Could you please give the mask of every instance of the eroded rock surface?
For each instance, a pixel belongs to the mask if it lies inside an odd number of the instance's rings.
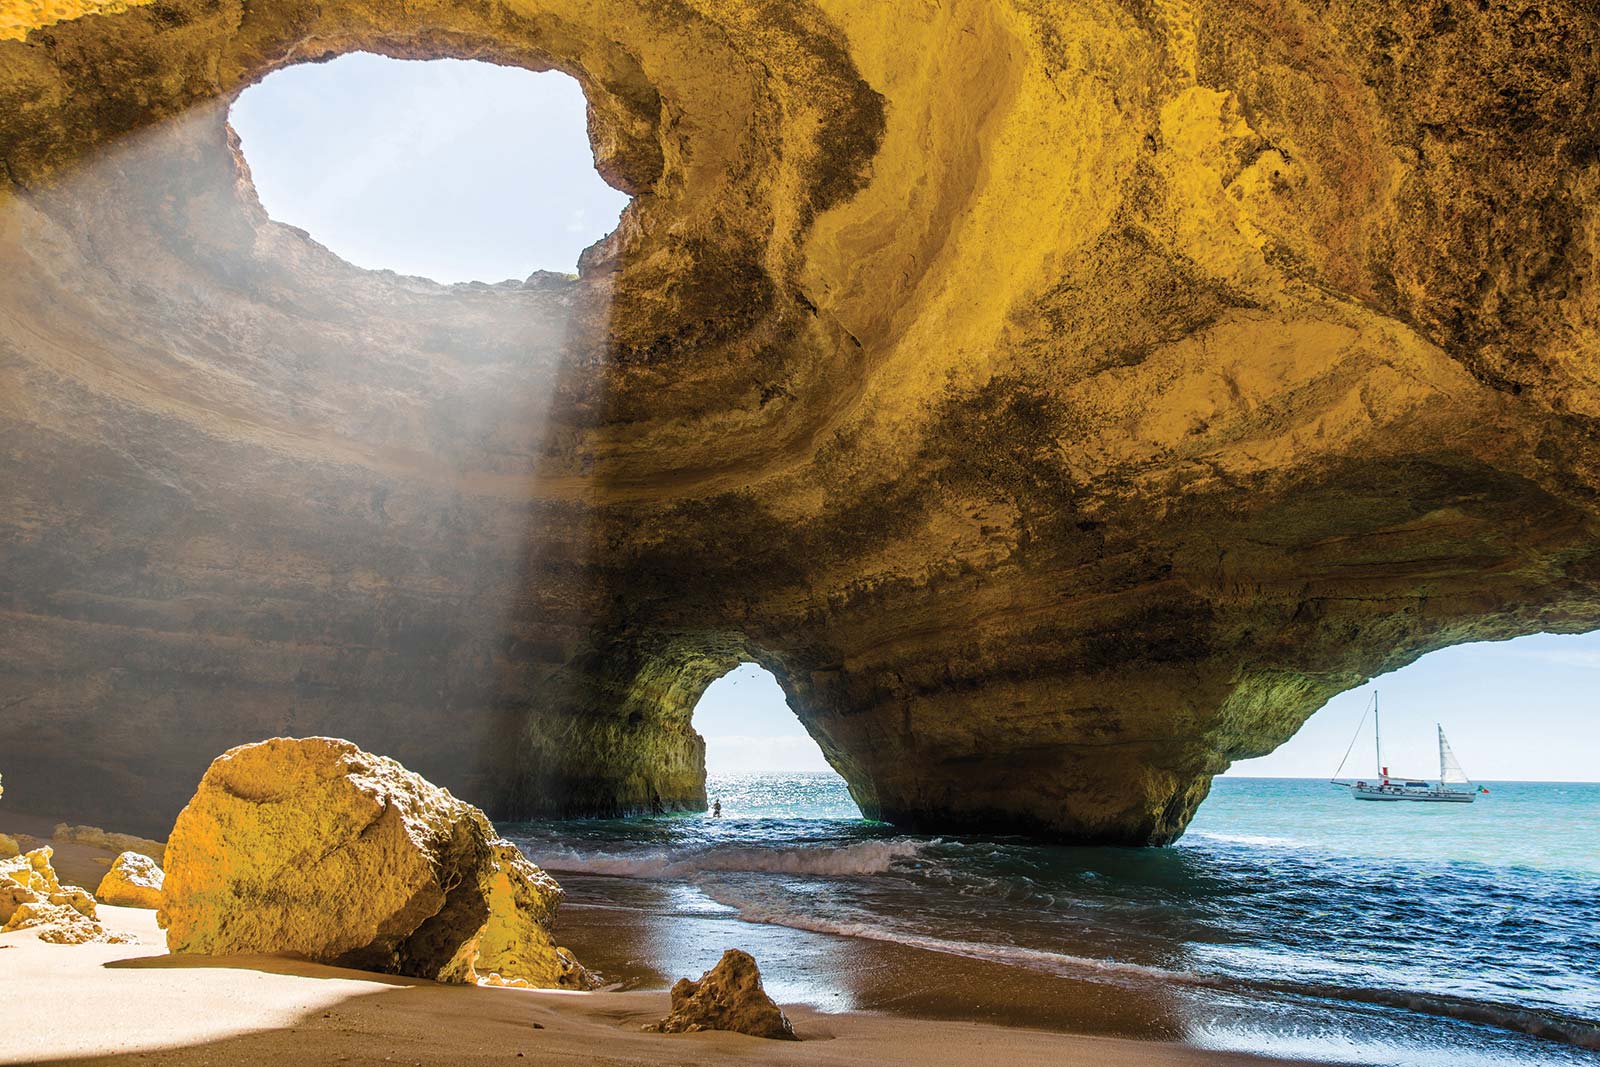
[[[587,988],[592,978],[550,937],[549,926],[562,894],[557,883],[496,834],[483,813],[389,759],[364,752],[350,742],[332,738],[278,739],[233,748],[213,762],[170,834],[159,917],[172,953],[293,955],[346,966],[453,982],[475,982],[477,964],[540,987]]]
[[[13,910],[22,904],[39,903],[68,907],[91,919],[96,919],[95,899],[81,887],[62,884],[51,864],[52,848],[41,847],[0,863],[0,925],[13,919]]]
[[[42,941],[63,944],[79,944],[91,942],[115,943],[137,940],[129,935],[108,931],[98,922],[95,898],[80,887],[61,883],[51,863],[52,849],[43,846],[17,857],[0,861],[0,931],[34,929]]]
[[[696,980],[681,978],[671,989],[671,1011],[667,1017],[645,1029],[665,1033],[687,1033],[711,1030],[732,1031],[762,1038],[797,1040],[791,1024],[780,1008],[765,992],[756,961],[743,950],[728,949],[716,965]]]
[[[95,891],[95,897],[101,903],[117,906],[159,909],[161,905],[164,874],[157,862],[148,856],[133,852],[122,852],[114,861]]]
[[[164,0],[116,13],[44,18],[0,53],[0,416],[8,477],[0,491],[0,749],[27,796],[73,781],[73,816],[161,833],[212,754],[253,737],[329,732],[390,753],[501,817],[703,806],[703,749],[689,714],[708,682],[744,658],[767,665],[866,813],[915,827],[1025,830],[1086,841],[1170,841],[1229,762],[1271,751],[1331,695],[1453,642],[1600,627],[1600,14],[1577,1],[1005,2],[911,6],[824,0],[538,0],[534,3]],[[262,213],[224,114],[230,94],[280,66],[358,48],[404,57],[461,56],[568,71],[585,85],[598,168],[634,198],[614,235],[585,253],[579,277],[449,287],[354,268]]]
[[[62,823],[55,826],[51,839],[58,844],[79,844],[110,851],[139,854],[142,858],[150,858],[158,866],[164,856],[165,843],[128,834],[106,831],[98,827],[82,825],[76,826]]]

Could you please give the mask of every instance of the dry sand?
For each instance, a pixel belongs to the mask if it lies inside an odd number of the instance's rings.
[[[106,926],[139,935],[142,944],[63,946],[41,943],[29,930],[0,935],[0,1018],[7,1020],[0,1056],[3,1063],[267,1064],[284,1067],[306,1064],[503,1064],[521,1059],[538,1064],[725,1064],[908,1065],[954,1064],[1149,1067],[1277,1062],[1171,1045],[938,1020],[919,1020],[861,1013],[824,1014],[801,1008],[790,1011],[802,1043],[773,1042],[731,1034],[654,1035],[639,1031],[668,1008],[665,991],[569,993],[439,985],[268,957],[209,958],[168,956],[150,911],[102,906]]]

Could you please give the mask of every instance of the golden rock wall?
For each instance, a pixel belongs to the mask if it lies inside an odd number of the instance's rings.
[[[1029,830],[1081,840],[1170,841],[1229,761],[1271,751],[1329,696],[1452,642],[1600,626],[1600,106],[1600,19],[1582,3],[1053,2],[866,5],[838,0],[529,0],[317,3],[169,0],[43,26],[0,50],[0,422],[10,479],[0,492],[1,739],[17,789],[83,781],[74,818],[129,810],[160,831],[215,751],[271,734],[334,733],[394,755],[501,816],[703,806],[703,751],[688,718],[706,684],[743,658],[767,665],[866,811],[910,826]],[[598,167],[634,199],[615,234],[585,253],[578,278],[448,287],[354,268],[262,213],[224,118],[230,95],[274,68],[357,49],[404,57],[464,56],[569,72],[586,87]]]

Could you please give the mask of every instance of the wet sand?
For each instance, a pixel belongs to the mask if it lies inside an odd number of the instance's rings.
[[[1280,1062],[1157,1043],[855,1011],[831,1013],[804,1006],[789,1007],[801,1043],[773,1042],[732,1034],[656,1035],[639,1028],[666,1013],[668,997],[662,988],[584,994],[438,985],[270,957],[169,957],[150,911],[102,906],[102,920],[112,929],[137,933],[142,944],[66,946],[43,944],[29,930],[0,935],[0,1016],[12,1021],[0,1046],[0,1062],[99,1064],[431,1064],[470,1065],[524,1061],[560,1065],[731,1064],[799,1064],[847,1067],[1005,1062],[1008,1067],[1079,1064],[1100,1067],[1192,1067]],[[595,915],[594,909],[563,933],[577,933],[606,958],[620,959],[639,950],[601,944],[605,938],[639,929],[631,920]],[[855,990],[890,981],[889,969],[906,961],[885,958],[851,968]]]
[[[270,957],[170,957],[152,911],[100,905],[104,926],[138,936],[138,944],[64,946],[41,943],[33,930],[0,934],[0,1017],[12,1021],[0,1043],[0,1063],[151,1064],[488,1064],[522,1059],[543,1064],[727,1064],[908,1065],[1006,1060],[1007,1066],[1185,1067],[1286,1062],[1186,1046],[1184,1013],[1158,993],[1063,979],[906,946],[737,921],[726,914],[694,914],[667,884],[568,874],[559,876],[570,896],[558,919],[558,939],[614,984],[607,990],[589,994],[443,985]],[[755,954],[771,994],[785,1007],[803,1041],[795,1045],[728,1034],[655,1035],[640,1028],[667,1013],[671,982],[704,972],[730,946]],[[114,853],[91,846],[53,846],[62,879],[93,887]],[[46,842],[54,822],[11,815],[3,827],[30,846]]]
[[[883,941],[810,932],[785,926],[748,923],[726,916],[685,914],[653,896],[671,887],[557,873],[569,896],[560,913],[558,938],[589,966],[626,988],[667,989],[678,976],[700,974],[732,946],[751,952],[761,965],[768,992],[783,1005],[799,1004],[821,1013],[874,1012],[922,1019],[974,1022],[1153,1041],[1182,1042],[1188,1034],[1193,999],[1150,987],[1095,983]],[[631,892],[644,906],[616,906],[608,902]]]

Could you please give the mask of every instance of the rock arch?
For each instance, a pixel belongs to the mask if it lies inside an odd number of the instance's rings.
[[[1600,411],[1596,16],[1575,3],[1451,11],[1424,4],[971,4],[908,9],[736,0],[243,4],[235,0],[157,0],[13,31],[0,52],[0,416],[12,478],[0,493],[5,645],[0,650],[0,749],[18,801],[82,782],[71,816],[161,830],[210,758],[238,740],[332,732],[388,754],[502,816],[704,802],[675,712],[726,656],[757,650],[868,813],[925,828],[1021,829],[1079,840],[1161,843],[1180,833],[1216,771],[1283,741],[1329,694],[1454,641],[1600,626]],[[586,254],[578,278],[450,288],[354,269],[261,214],[225,133],[226,96],[275,67],[357,49],[415,58],[450,56],[562,69],[585,85],[601,173],[635,198],[616,234]]]

